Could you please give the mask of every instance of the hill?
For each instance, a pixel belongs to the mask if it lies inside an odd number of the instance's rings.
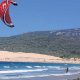
[[[25,52],[30,53],[28,52],[38,53],[52,55],[62,57],[80,57],[80,28],[76,29],[70,29],[55,31],[42,31],[34,32],[26,33],[19,35],[17,35],[9,37],[0,37],[0,49],[2,52],[2,50],[6,51],[19,52]]]

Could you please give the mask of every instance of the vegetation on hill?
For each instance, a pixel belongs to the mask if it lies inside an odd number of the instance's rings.
[[[8,37],[0,37],[0,50],[3,50],[17,52],[31,52],[44,54],[53,55],[61,57],[69,57],[67,58],[72,57],[80,57],[80,29],[67,29],[67,30],[51,31],[42,31],[34,32],[26,33],[19,35]]]

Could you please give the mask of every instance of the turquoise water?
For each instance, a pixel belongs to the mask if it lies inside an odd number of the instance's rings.
[[[12,79],[25,78],[38,77],[42,76],[40,77],[44,76],[55,75],[63,75],[66,74],[64,75],[68,74],[67,75],[79,73],[80,71],[80,64],[67,64],[67,65],[59,63],[40,63],[26,62],[0,62],[0,79]],[[66,72],[66,69],[68,66],[69,70],[67,74]]]

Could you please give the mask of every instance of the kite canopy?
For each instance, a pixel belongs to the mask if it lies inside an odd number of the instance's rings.
[[[3,1],[0,5],[0,18],[4,23],[5,24],[10,27],[12,27],[10,28],[14,27],[13,23],[12,22],[9,14],[9,10],[10,4],[12,4],[16,6],[18,4],[13,0],[3,0]]]

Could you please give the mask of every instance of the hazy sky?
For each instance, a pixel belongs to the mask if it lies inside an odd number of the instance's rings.
[[[13,35],[20,34],[28,32],[37,31],[53,30],[61,29],[72,28],[80,28],[80,0],[16,0],[16,1],[18,4],[18,6],[14,7],[16,6],[11,5],[10,9],[10,13],[12,20],[13,24],[14,22],[15,28],[10,28],[4,25],[3,22],[0,21],[0,36],[9,36]],[[0,1],[1,3],[1,0]]]

